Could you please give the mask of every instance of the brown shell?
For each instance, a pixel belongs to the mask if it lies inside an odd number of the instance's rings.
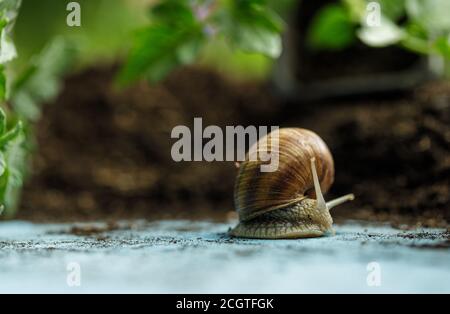
[[[327,192],[334,180],[334,164],[332,156],[328,148],[324,142],[318,135],[311,131],[299,128],[283,128],[278,130],[279,134],[279,142],[278,149],[271,147],[271,133],[259,140],[257,148],[253,153],[266,152],[278,155],[279,160],[278,169],[274,172],[262,172],[260,166],[271,163],[259,160],[255,161],[249,161],[249,154],[247,154],[247,160],[241,163],[235,184],[234,195],[235,206],[241,221],[247,221],[264,213],[293,204],[306,197],[315,198],[313,179],[311,168],[311,158],[315,157],[318,176],[323,193]]]

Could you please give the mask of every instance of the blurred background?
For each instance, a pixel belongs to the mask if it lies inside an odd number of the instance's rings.
[[[308,128],[319,134],[329,146],[335,160],[336,180],[327,198],[353,191],[357,200],[336,210],[336,217],[388,221],[396,225],[446,226],[450,218],[449,188],[450,164],[450,89],[449,78],[450,42],[449,7],[445,0],[375,1],[356,0],[326,1],[281,0],[277,1],[173,1],[174,7],[161,5],[172,1],[116,0],[80,0],[81,27],[67,27],[67,1],[23,0],[12,35],[19,55],[8,67],[13,78],[9,103],[10,109],[26,122],[26,149],[32,154],[23,169],[23,189],[13,206],[6,207],[5,216],[36,220],[77,220],[149,217],[205,217],[221,219],[233,213],[233,187],[236,171],[232,162],[202,162],[174,163],[171,158],[171,130],[177,125],[192,126],[194,117],[202,117],[204,125],[276,125]],[[167,40],[175,43],[182,37],[190,40],[167,48]],[[189,27],[196,30],[201,28],[199,33],[183,33]],[[168,30],[166,37],[154,31]]]

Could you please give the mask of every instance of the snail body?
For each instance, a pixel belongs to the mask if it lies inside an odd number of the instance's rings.
[[[256,158],[248,158],[240,164],[234,191],[234,200],[236,209],[239,215],[239,224],[230,231],[230,235],[238,237],[275,239],[282,238],[296,238],[317,237],[333,231],[332,227],[333,221],[329,211],[333,207],[354,198],[352,193],[329,202],[325,202],[322,193],[328,191],[334,180],[334,164],[332,156],[324,141],[315,133],[306,129],[294,128],[282,128],[260,139],[256,144],[256,148],[248,154],[270,153],[278,158],[278,169],[273,172],[264,172],[260,171],[263,160]],[[271,145],[276,140],[279,145]]]

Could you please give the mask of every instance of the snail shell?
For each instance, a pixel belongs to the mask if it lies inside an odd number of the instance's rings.
[[[261,172],[261,164],[268,163],[258,158],[250,159],[248,153],[246,160],[240,164],[234,191],[234,200],[236,209],[239,215],[239,225],[231,230],[230,234],[234,236],[257,238],[295,238],[320,236],[331,230],[333,221],[329,212],[330,208],[353,198],[351,194],[326,204],[323,199],[322,192],[328,191],[334,180],[334,164],[332,156],[327,146],[319,136],[311,131],[299,128],[282,128],[277,131],[278,139],[278,145],[271,145],[274,136],[273,132],[259,140],[252,154],[257,154],[270,152],[273,158],[278,158],[278,169],[273,172]],[[314,174],[318,180],[315,185]]]

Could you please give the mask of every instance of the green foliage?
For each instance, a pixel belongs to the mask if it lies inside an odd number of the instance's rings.
[[[450,20],[449,16],[450,8],[450,0],[376,0],[341,0],[341,2],[324,7],[316,17],[309,32],[309,40],[315,47],[329,49],[344,49],[352,44],[350,33],[351,29],[358,27],[356,34],[363,43],[373,47],[383,47],[396,44],[415,52],[440,57],[450,63]],[[368,20],[373,12],[369,9],[374,3],[378,4],[381,12],[378,26],[370,25]],[[341,34],[337,35],[337,29],[341,29]],[[352,24],[353,28],[348,25]]]
[[[278,58],[281,53],[282,47],[280,35],[284,26],[282,21],[272,10],[268,8],[265,1],[261,0],[236,0],[230,2],[227,8],[220,12],[221,16],[217,20],[224,36],[229,40],[233,47],[248,52],[259,53],[274,58]]]
[[[0,64],[4,64],[9,62],[14,59],[17,55],[15,47],[10,37],[10,34],[20,6],[21,0],[4,0],[0,2]]]
[[[6,167],[4,172],[0,179],[0,204],[4,204],[5,211],[7,216],[13,215],[17,207],[23,180],[28,173],[29,161],[34,145],[33,123],[41,117],[41,105],[56,97],[61,87],[61,80],[73,63],[76,55],[76,51],[73,45],[62,37],[57,37],[48,44],[39,55],[32,58],[28,65],[12,83],[9,102],[17,121],[14,126],[0,137],[0,150],[3,154]],[[4,114],[0,121],[6,121]]]
[[[6,100],[7,92],[7,82],[4,67],[2,66],[0,66],[0,102],[4,102]]]
[[[430,37],[445,35],[448,35],[450,31],[450,20],[449,16],[450,12],[450,1],[446,0],[407,0],[405,3],[405,9],[410,19],[422,27],[428,33]]]
[[[24,138],[22,122],[20,120],[15,122],[12,127],[8,128],[6,115],[3,109],[0,109],[0,181],[0,207],[9,211],[17,206],[17,196],[22,185],[22,177],[24,164],[24,158],[23,158],[25,151],[23,146],[24,142]]]
[[[351,19],[351,12],[348,12],[342,5],[336,4],[332,4],[325,7],[315,16],[313,20],[307,36],[309,44],[313,49],[330,50],[340,50],[346,48],[353,43],[356,38],[355,33],[355,26]]]
[[[21,0],[0,0],[0,101],[3,102],[6,100],[7,94],[7,82],[5,72],[5,65],[12,60],[17,56],[16,49],[10,37],[11,31],[17,16],[17,12],[21,4]]]
[[[19,156],[23,154],[23,129],[22,122],[14,118],[8,120],[4,109],[8,94],[8,83],[5,65],[11,61],[16,57],[16,50],[10,36],[17,14],[21,1],[19,0],[0,0],[0,101],[2,106],[0,108],[0,214],[5,209],[15,208],[18,194],[22,183],[21,168],[23,159]]]
[[[33,57],[27,66],[18,76],[13,83],[11,93],[11,103],[16,114],[26,121],[33,122],[39,119],[41,114],[40,105],[51,100],[56,97],[61,87],[61,81],[65,73],[69,70],[75,59],[77,54],[76,48],[73,43],[62,37],[56,37],[47,44],[39,55]]]
[[[14,27],[14,42],[19,53],[12,66],[16,69],[21,69],[28,65],[30,58],[38,54],[47,46],[49,41],[56,37],[63,36],[75,44],[78,50],[77,57],[77,68],[88,66],[99,61],[103,63],[112,63],[116,61],[119,55],[123,55],[129,40],[130,32],[146,24],[148,16],[143,8],[147,8],[146,1],[138,0],[77,0],[81,7],[81,27],[68,27],[66,21],[68,12],[66,7],[70,0],[27,0],[22,2],[20,14]]]
[[[386,46],[392,44],[398,44],[414,52],[439,57],[450,62],[450,56],[448,52],[450,49],[450,20],[448,16],[450,9],[450,1],[446,0],[406,0],[402,1],[390,2],[390,6],[387,6],[388,1],[380,1],[381,8],[386,7],[390,10],[384,9],[380,27],[370,27],[363,22],[359,33],[360,39],[368,45],[377,46]],[[400,16],[405,16],[406,20],[400,23],[398,20]],[[375,44],[371,37],[376,39]],[[371,36],[366,35],[371,32]]]
[[[195,1],[183,0],[163,0],[151,8],[150,15],[152,20],[150,25],[136,32],[133,38],[133,44],[126,63],[119,74],[119,82],[124,85],[144,76],[153,81],[159,80],[166,76],[171,70],[180,65],[189,64],[197,60],[206,43],[211,40],[224,38],[233,48],[246,52],[262,54],[274,58],[280,55],[282,46],[280,34],[283,28],[283,22],[268,6],[265,0],[199,0]]]
[[[8,217],[12,215],[17,207],[24,176],[27,174],[31,143],[33,139],[33,128],[32,124],[40,115],[40,109],[39,105],[52,99],[59,92],[61,78],[71,65],[75,54],[73,47],[65,39],[57,38],[49,43],[41,53],[30,60],[25,70],[12,81],[11,71],[5,66],[16,57],[16,49],[10,36],[21,2],[20,0],[0,0],[0,100],[1,104],[0,111],[0,213],[4,211]]]
[[[403,38],[405,34],[403,30],[393,22],[384,16],[380,16],[380,26],[365,26],[358,30],[358,35],[361,41],[370,46],[375,47],[383,47],[397,43]]]
[[[163,77],[171,70],[178,65],[189,63],[194,59],[201,39],[203,35],[201,24],[196,20],[192,11],[185,1],[181,1],[171,0],[160,4],[152,8],[151,13],[155,23],[141,30],[137,31],[134,37],[134,46],[131,51],[128,61],[122,70],[119,77],[120,82],[125,83],[134,80],[143,75],[148,75],[151,80],[157,80]]]

